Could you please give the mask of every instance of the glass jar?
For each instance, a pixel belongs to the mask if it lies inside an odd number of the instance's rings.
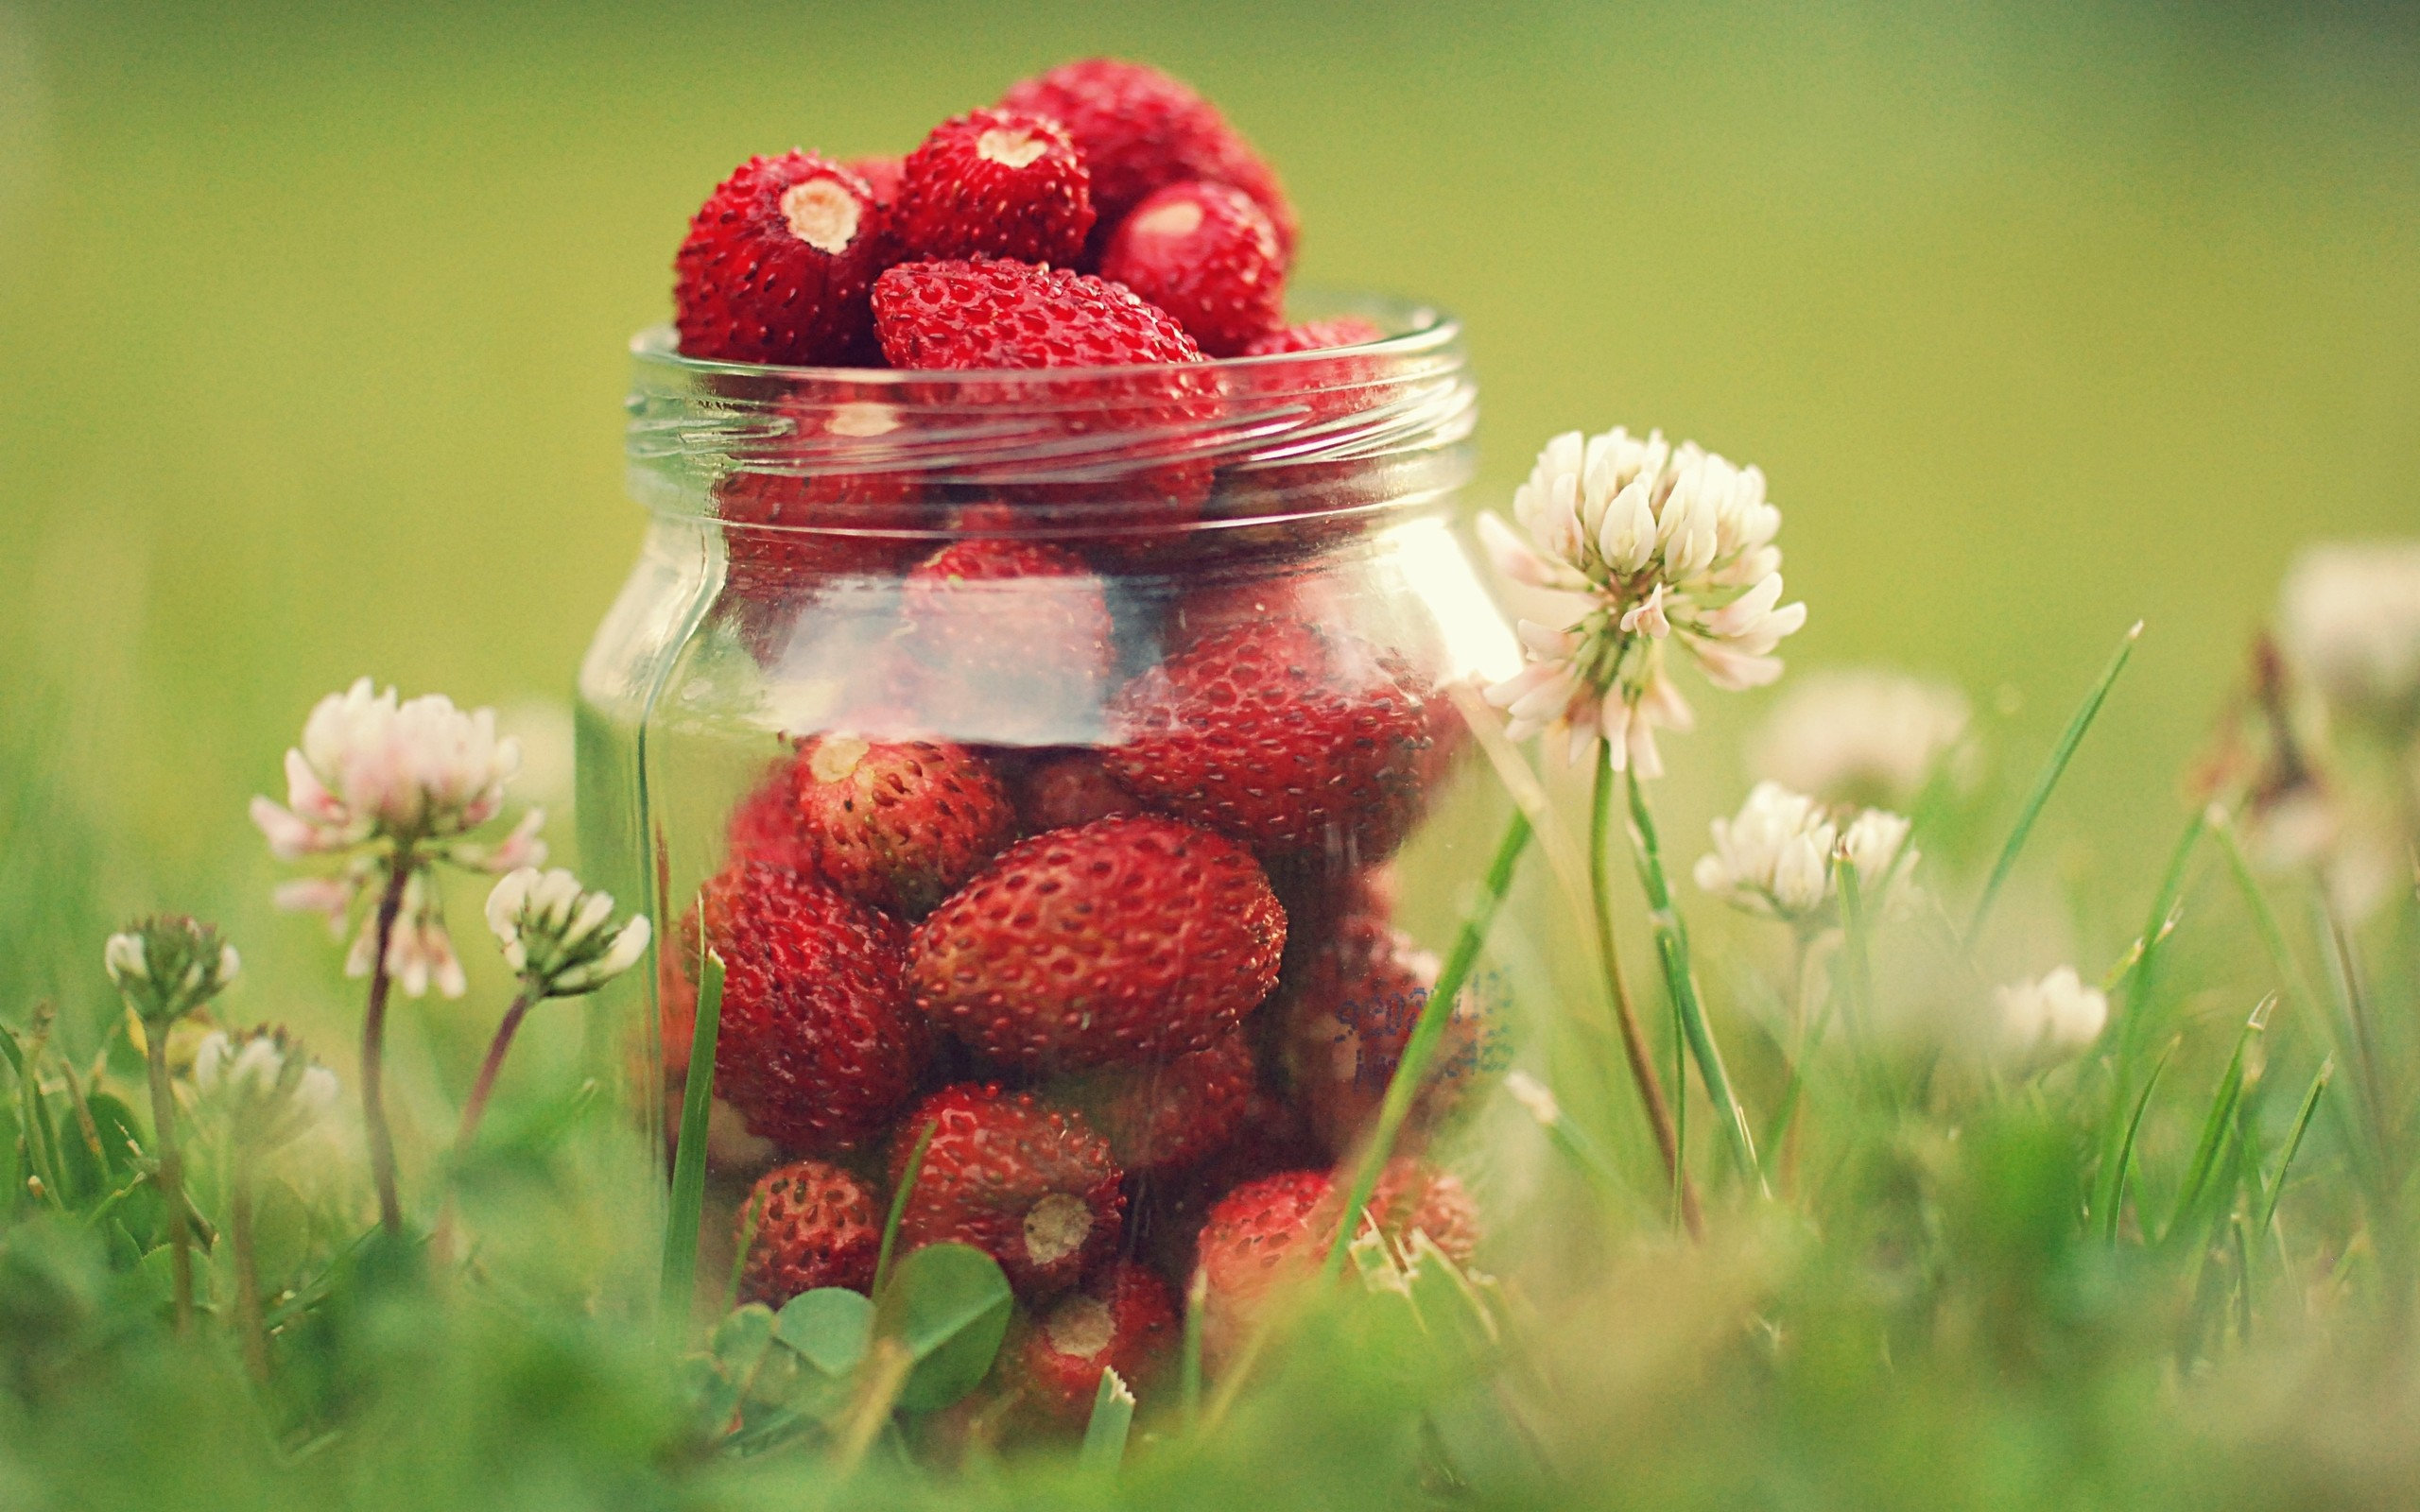
[[[742,1290],[773,1306],[805,1284],[866,1285],[891,1186],[928,1125],[934,1132],[901,1231],[905,1245],[960,1238],[991,1251],[1037,1321],[1131,1282],[1180,1298],[1205,1213],[1241,1182],[1333,1166],[1365,1131],[1509,810],[1462,721],[1472,690],[1517,666],[1517,647],[1453,533],[1477,405],[1457,324],[1427,310],[1367,300],[1335,304],[1388,333],[1364,345],[1182,367],[972,373],[770,369],[683,359],[662,330],[635,340],[628,476],[651,519],[638,562],[585,658],[579,696],[582,860],[616,896],[647,898],[664,949],[614,1004],[637,1109],[662,1139],[687,1062],[701,941],[727,963],[710,1146],[707,1278],[729,1277],[738,1237],[756,1233]],[[1508,1056],[1523,972],[1488,969],[1463,992],[1404,1147],[1427,1140]],[[817,1201],[838,1236],[796,1253],[769,1242]],[[1490,962],[1529,959],[1511,920],[1496,926]]]

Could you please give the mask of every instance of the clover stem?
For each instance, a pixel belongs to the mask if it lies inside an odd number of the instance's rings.
[[[271,1378],[268,1339],[260,1303],[254,1221],[256,1188],[252,1153],[248,1143],[240,1143],[235,1153],[230,1201],[230,1231],[233,1256],[237,1329],[248,1369],[256,1381],[266,1385]]]
[[[382,1228],[391,1237],[402,1237],[403,1220],[392,1136],[386,1113],[383,1092],[383,1048],[386,1009],[391,985],[389,952],[414,861],[407,847],[399,846],[389,861],[389,875],[379,900],[373,926],[373,954],[363,1025],[361,1062],[361,1097],[369,1152],[378,1197]]]
[[[1612,916],[1608,867],[1611,839],[1611,801],[1615,780],[1610,743],[1599,742],[1591,812],[1589,876],[1598,947],[1628,1067],[1642,1098],[1642,1108],[1668,1174],[1678,1215],[1691,1236],[1703,1237],[1703,1218],[1694,1187],[1682,1162],[1672,1115],[1618,963]]]
[[[538,998],[527,987],[510,1005],[493,1038],[483,1062],[465,1103],[456,1143],[457,1159],[467,1152],[490,1099],[503,1063],[522,1022]]]
[[[191,1250],[192,1237],[183,1191],[182,1157],[175,1130],[176,1110],[167,1064],[168,1022],[154,1021],[145,1024],[148,1082],[159,1157],[157,1181],[168,1213],[175,1323],[178,1333],[190,1332],[194,1309],[194,1279]]]

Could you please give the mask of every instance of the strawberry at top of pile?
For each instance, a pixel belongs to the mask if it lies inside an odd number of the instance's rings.
[[[1050,368],[1181,363],[1370,339],[1378,333],[1355,321],[1338,329],[1284,326],[1284,290],[1299,228],[1277,176],[1214,106],[1182,82],[1144,65],[1097,58],[1069,63],[1011,87],[997,104],[945,120],[906,157],[836,161],[804,150],[749,159],[699,209],[676,260],[676,323],[684,355],[738,363],[943,369]]]

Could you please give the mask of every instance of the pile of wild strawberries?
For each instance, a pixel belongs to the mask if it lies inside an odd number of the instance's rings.
[[[1284,352],[1372,338],[1377,331],[1359,320],[1286,330],[1283,289],[1297,240],[1296,218],[1274,174],[1216,108],[1182,83],[1150,68],[1104,59],[1067,64],[1012,87],[997,105],[942,122],[907,157],[831,161],[804,151],[750,159],[700,209],[677,258],[676,319],[684,354],[734,362],[940,369],[1119,365]],[[1072,335],[1104,349],[1080,362],[1059,349]]]
[[[741,1208],[746,1294],[775,1305],[813,1286],[869,1287],[889,1199],[920,1140],[929,1140],[902,1218],[901,1246],[964,1242],[997,1260],[1020,1302],[995,1390],[1041,1418],[1081,1423],[1104,1366],[1146,1382],[1177,1342],[1177,1295],[1198,1275],[1210,1363],[1230,1357],[1270,1289],[1316,1263],[1343,1222],[1337,1163],[1357,1153],[1438,965],[1392,924],[1389,858],[1421,816],[1464,730],[1449,698],[1401,656],[1329,625],[1310,605],[1245,589],[1203,589],[1157,630],[1164,659],[1112,689],[1113,746],[1023,748],[834,730],[794,740],[730,815],[724,866],[704,886],[666,971],[666,1044],[677,1077],[686,1057],[700,946],[717,952],[727,971],[714,1090],[751,1135],[783,1154]],[[1148,67],[1091,60],[1015,86],[998,106],[946,122],[905,160],[836,163],[804,153],[750,161],[700,210],[678,263],[683,351],[735,361],[947,369],[1200,363],[1204,355],[1294,351],[1374,338],[1375,328],[1281,326],[1294,220],[1272,174],[1205,100]],[[905,573],[900,614],[929,652],[1009,689],[1038,662],[1115,679],[1113,610],[1085,558],[1047,541],[1013,536],[1014,502],[961,510],[954,537]],[[1477,1217],[1459,1181],[1409,1153],[1391,1162],[1369,1215],[1396,1241],[1420,1230],[1459,1259],[1477,1243]],[[1478,1066],[1484,1014],[1466,992],[1413,1121],[1411,1145],[1450,1108]],[[1030,624],[962,602],[969,587],[1044,576],[1055,585]]]

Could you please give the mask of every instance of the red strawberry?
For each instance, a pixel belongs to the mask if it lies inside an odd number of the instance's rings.
[[[1265,997],[1273,984],[1287,932],[1283,913],[1252,855],[1230,841],[1168,818],[1113,817],[1029,838],[1006,851],[916,929],[909,945],[908,988],[919,1009],[994,1061],[1034,1070],[1069,1069],[1181,1054],[1213,1044]]]
[[[1081,1427],[1090,1418],[1104,1368],[1115,1368],[1131,1388],[1145,1380],[1162,1364],[1179,1333],[1177,1314],[1167,1286],[1145,1267],[1122,1261],[1075,1294],[1058,1302],[1011,1344],[1010,1366],[1030,1404],[1063,1427]]]
[[[1273,1293],[1315,1275],[1333,1228],[1334,1182],[1324,1170],[1296,1170],[1270,1175],[1238,1186],[1212,1207],[1196,1245],[1197,1283],[1202,1287],[1202,1339],[1205,1363],[1215,1369],[1233,1356]]]
[[[1294,214],[1274,174],[1213,106],[1180,81],[1147,66],[1104,58],[1070,62],[1012,86],[1001,105],[1045,115],[1064,124],[1087,167],[1099,227],[1112,227],[1155,189],[1191,179],[1232,185],[1252,197],[1270,218],[1288,265],[1298,234]]]
[[[982,110],[943,122],[905,160],[892,229],[910,257],[926,259],[998,256],[1036,263],[1067,264],[1080,256],[1095,220],[1087,172],[1063,127],[1049,118],[1016,111]]]
[[[847,897],[905,918],[921,918],[1009,841],[1015,820],[1003,785],[980,759],[958,745],[941,742],[875,742],[849,732],[813,736],[776,766],[766,786],[779,797],[744,802],[735,818],[746,820],[750,837],[778,858],[800,864]]]
[[[1338,1229],[1340,1178],[1320,1169],[1278,1173],[1239,1186],[1213,1207],[1197,1244],[1197,1279],[1203,1287],[1203,1340],[1205,1358],[1214,1366],[1231,1359],[1276,1292],[1315,1275]],[[1479,1235],[1476,1211],[1458,1178],[1405,1158],[1388,1163],[1361,1222],[1376,1219],[1379,1231],[1397,1247],[1409,1246],[1413,1231],[1425,1232],[1457,1264],[1468,1263]]]
[[[877,206],[888,215],[897,203],[904,169],[904,159],[895,155],[873,155],[848,160],[843,165],[865,180]]]
[[[866,181],[836,163],[795,150],[780,157],[753,157],[718,186],[697,214],[676,260],[676,318],[683,354],[724,361],[804,365],[846,363],[862,349],[870,329],[869,288],[890,256],[880,211]]]
[[[1269,332],[1248,344],[1240,354],[1253,357],[1279,355],[1369,343],[1383,339],[1386,334],[1377,324],[1365,318],[1350,316],[1296,324]]]
[[[1364,914],[1348,917],[1311,953],[1288,988],[1281,1042],[1288,1082],[1319,1139],[1333,1155],[1343,1156],[1371,1125],[1438,973],[1438,959],[1380,919]],[[1451,1110],[1478,1074],[1487,1021],[1475,992],[1467,988],[1459,995],[1412,1113],[1408,1132],[1426,1129]]]
[[[890,1151],[892,1182],[903,1180],[907,1160],[928,1125],[936,1129],[900,1222],[900,1241],[907,1249],[945,1242],[968,1243],[997,1260],[1018,1295],[1033,1298],[1063,1290],[1117,1244],[1124,1206],[1120,1177],[1106,1142],[1076,1113],[1048,1107],[1028,1092],[1006,1092],[995,1085],[961,1083],[931,1094],[901,1119]]]
[[[1100,530],[1183,524],[1193,517],[1210,489],[1214,463],[1190,452],[1197,433],[1219,415],[1219,382],[1179,322],[1121,285],[1086,275],[1000,260],[904,263],[882,274],[873,295],[878,336],[887,358],[896,367],[927,371],[1121,368],[1132,374],[1029,381],[1012,378],[943,386],[935,403],[1011,408],[1025,430],[1043,419],[1068,437],[1098,438],[1083,446],[1062,442],[1046,455],[1004,462],[1020,492],[1035,503],[1066,505],[1071,520]]]
[[[842,1287],[862,1292],[872,1285],[884,1219],[872,1191],[850,1172],[822,1160],[804,1160],[779,1167],[758,1179],[736,1217],[735,1235],[744,1236],[752,1212],[755,1226],[743,1261],[740,1298],[778,1308],[800,1293],[821,1287]]]
[[[1174,1057],[1164,1063],[1107,1067],[1079,1075],[1053,1089],[1053,1096],[1082,1110],[1107,1139],[1119,1164],[1129,1172],[1191,1167],[1223,1147],[1236,1134],[1255,1088],[1255,1069],[1250,1048],[1240,1029],[1203,1049]]]
[[[1475,1255],[1480,1237],[1479,1215],[1466,1189],[1455,1175],[1410,1157],[1399,1157],[1388,1162],[1365,1212],[1391,1243],[1407,1252],[1414,1233],[1424,1233],[1456,1265],[1467,1265]]]
[[[877,331],[886,355],[895,367],[916,370],[1017,369],[1192,364],[1201,361],[1201,350],[1174,318],[1120,285],[1088,275],[1002,260],[940,260],[899,264],[877,279],[873,296]],[[1213,392],[1207,378],[1190,385],[1164,386],[1162,392],[1175,398]]]
[[[1046,757],[1031,763],[1010,785],[1024,831],[1028,834],[1086,824],[1096,819],[1141,813],[1140,802],[1108,777],[1098,752],[1086,750]]]
[[[1187,588],[1170,607],[1162,625],[1162,642],[1168,655],[1180,654],[1220,633],[1244,625],[1299,621],[1313,623],[1330,622],[1348,610],[1335,577],[1314,571],[1270,572],[1219,577]]]
[[[1382,858],[1399,843],[1418,809],[1420,759],[1427,744],[1426,682],[1399,659],[1363,641],[1297,620],[1236,625],[1136,679],[1118,697],[1126,742],[1106,753],[1111,773],[1132,792],[1187,819],[1236,834],[1274,854],[1314,849],[1368,862]]]
[[[1074,553],[1046,541],[978,535],[952,542],[909,572],[902,590],[902,619],[928,677],[923,701],[945,726],[994,740],[1045,742],[1097,730],[1098,712],[1113,668],[1115,628],[1101,579]]]
[[[905,999],[902,926],[804,875],[760,863],[742,862],[727,868],[703,888],[700,916],[706,942],[724,960],[726,978],[714,1082],[716,1091],[742,1113],[751,1131],[791,1149],[855,1147],[884,1127],[912,1090],[928,1054],[928,1030]]]
[[[1222,357],[1243,355],[1250,344],[1280,326],[1286,273],[1276,236],[1267,217],[1243,191],[1225,185],[1188,180],[1160,188],[1140,203],[1111,233],[1100,255],[1099,276],[1120,283],[1176,318],[1208,355]]]

